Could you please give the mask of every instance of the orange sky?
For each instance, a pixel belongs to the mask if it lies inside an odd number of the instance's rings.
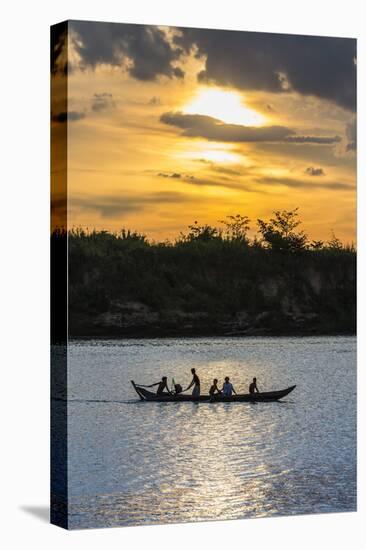
[[[356,116],[349,108],[330,98],[304,93],[293,87],[285,74],[282,92],[265,89],[246,89],[223,82],[198,80],[196,76],[208,66],[208,54],[197,58],[195,49],[180,54],[178,66],[184,73],[184,79],[162,74],[149,79],[132,76],[130,68],[132,62],[126,53],[119,64],[102,62],[88,65],[83,60],[82,38],[77,33],[71,34],[68,53],[73,66],[68,78],[68,162],[69,226],[116,230],[125,227],[140,231],[157,240],[172,238],[194,221],[212,224],[230,214],[249,215],[254,231],[256,218],[267,218],[274,209],[291,209],[299,206],[304,228],[313,239],[328,239],[331,229],[345,242],[355,241],[356,157],[350,142]],[[173,36],[180,31],[161,28],[162,37],[173,47]],[[62,120],[54,116],[54,127],[62,126]]]

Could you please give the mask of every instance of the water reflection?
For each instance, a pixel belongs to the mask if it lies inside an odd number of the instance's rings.
[[[69,404],[69,432],[70,522],[72,527],[156,523],[354,510],[356,505],[356,448],[355,431],[356,415],[355,340],[351,338],[323,338],[285,339],[255,338],[249,339],[218,339],[105,342],[74,343],[70,351],[70,379],[72,399]],[[297,382],[296,392],[283,402],[258,404],[202,403],[136,403],[129,379],[134,378],[141,382],[154,381],[164,373],[183,381],[189,377],[191,365],[198,368],[203,386],[208,386],[214,376],[222,379],[228,372],[239,392],[254,373],[261,389],[278,389]],[[320,387],[314,387],[314,378],[320,380]]]

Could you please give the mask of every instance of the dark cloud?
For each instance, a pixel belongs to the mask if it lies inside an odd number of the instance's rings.
[[[194,180],[195,178],[195,176],[188,174],[181,173],[175,172],[171,173],[161,172],[157,174],[160,177],[175,179]]]
[[[157,105],[161,105],[161,101],[159,97],[155,96],[154,96],[149,100],[148,105],[157,106]]]
[[[79,55],[81,60],[81,68],[94,68],[100,64],[106,64],[114,66],[125,66],[129,74],[135,79],[145,81],[154,80],[160,75],[182,79],[185,73],[176,64],[183,52],[180,48],[171,44],[166,35],[160,28],[155,26],[81,21],[69,21],[69,39]],[[59,52],[54,50],[53,61],[53,66],[57,67],[60,63],[61,47]]]
[[[67,111],[69,112],[61,112],[52,116],[52,121],[55,122],[61,123],[77,121],[82,119],[86,117],[85,112],[71,111]]]
[[[322,168],[308,167],[307,169],[306,167],[305,173],[311,176],[324,176],[325,174],[324,170]]]
[[[231,86],[245,90],[260,90],[281,93],[286,87],[305,95],[311,95],[334,102],[347,109],[356,110],[356,39],[292,35],[200,29],[180,29],[180,36],[175,37],[175,43],[187,52],[191,51],[192,47],[196,47],[196,56],[205,58],[205,70],[199,74],[199,80],[212,82],[218,85]]]
[[[184,53],[195,51],[195,55],[205,60],[205,68],[198,76],[199,80],[246,90],[259,90],[280,93],[287,89],[329,100],[347,109],[356,110],[356,43],[355,39],[215,30],[178,28],[172,44],[163,30],[155,26],[81,21],[69,21],[69,39],[80,56],[82,67],[94,68],[103,63],[116,66],[124,65],[132,77],[144,81],[152,80],[161,75],[169,77],[184,78],[184,72],[177,64]],[[65,51],[66,28],[64,24],[53,29],[51,62],[53,71],[66,72],[67,66]]]
[[[68,70],[67,53],[67,29],[68,23],[64,22],[51,26],[51,54],[50,58],[51,66],[51,71],[54,75],[55,73],[66,75]]]
[[[178,127],[184,130],[182,135],[190,137],[202,137],[210,140],[228,142],[246,142],[269,141],[282,141],[288,136],[295,132],[287,127],[278,126],[258,127],[254,127],[231,124],[226,124],[215,118],[204,115],[195,115],[185,114],[181,112],[169,112],[163,114],[160,118],[161,122],[170,125]]]
[[[192,201],[185,194],[177,192],[158,192],[156,193],[139,196],[133,196],[109,195],[95,197],[90,195],[84,195],[70,199],[71,208],[75,207],[82,210],[97,212],[104,218],[112,218],[116,216],[127,214],[133,212],[139,212],[149,208],[149,206],[159,204],[178,204]]]
[[[219,120],[205,115],[187,114],[180,112],[167,112],[160,116],[160,121],[168,125],[174,126],[183,129],[182,135],[188,137],[199,137],[214,141],[229,142],[275,142],[298,143],[331,144],[342,140],[339,136],[326,137],[312,136],[300,136],[294,135],[295,131],[287,127],[281,126],[272,126],[254,127],[232,124],[226,124]]]
[[[174,67],[173,70],[173,74],[176,78],[183,79],[185,74],[183,70],[179,67]]]
[[[92,110],[96,112],[97,112],[114,109],[116,106],[115,102],[111,93],[95,93],[92,99]]]
[[[285,141],[291,143],[299,143],[303,144],[306,143],[321,144],[328,145],[340,142],[342,137],[335,135],[337,136],[293,136],[287,137]]]
[[[163,173],[161,172],[157,174],[159,175],[157,176],[161,177],[168,178],[178,179],[182,177],[182,174],[178,173]]]

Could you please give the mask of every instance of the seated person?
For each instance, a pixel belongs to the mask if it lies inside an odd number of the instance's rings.
[[[219,380],[215,378],[213,381],[212,387],[211,385],[209,392],[209,395],[212,396],[216,393],[220,394],[221,393],[222,393],[220,389],[219,389],[217,385],[218,381]]]
[[[163,376],[161,381],[150,385],[146,387],[151,387],[158,386],[157,392],[156,393],[157,395],[161,395],[164,394],[164,390],[166,390],[170,396],[172,394],[169,389],[167,383],[167,377],[165,376]]]
[[[183,389],[181,385],[174,382],[174,386],[175,394],[176,395],[180,393],[182,393]]]
[[[259,391],[257,387],[256,380],[258,380],[254,377],[252,382],[249,387],[249,392],[250,394],[254,394],[255,392],[259,393]]]
[[[222,391],[224,396],[227,397],[231,397],[233,392],[235,395],[236,393],[236,392],[231,382],[230,381],[229,377],[225,377],[225,381],[223,385]]]

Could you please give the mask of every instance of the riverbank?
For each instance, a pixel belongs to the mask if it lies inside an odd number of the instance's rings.
[[[70,338],[89,337],[160,337],[280,335],[292,336],[356,334],[356,254],[354,250],[343,248],[338,249],[304,250],[297,252],[277,251],[242,242],[220,240],[198,241],[171,244],[151,243],[132,238],[118,238],[109,234],[98,233],[87,236],[70,235],[68,244],[69,264],[68,297],[69,308],[68,325]]]
[[[205,312],[187,313],[180,311],[153,311],[143,304],[137,303],[128,303],[111,311],[87,316],[73,315],[70,325],[70,337],[75,338],[140,338],[221,336],[234,337],[257,336],[300,336],[323,335],[352,335],[356,332],[350,327],[342,326],[336,318],[324,318],[313,312],[293,314],[273,311],[264,311],[256,315],[251,315],[244,311],[231,315],[211,315]]]

